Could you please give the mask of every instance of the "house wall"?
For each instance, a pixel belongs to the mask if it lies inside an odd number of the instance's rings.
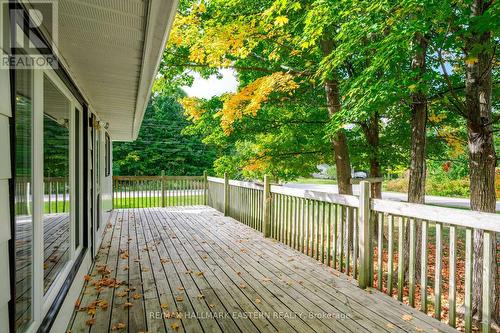
[[[8,303],[10,299],[9,264],[8,242],[11,234],[10,225],[11,221],[10,217],[9,194],[9,180],[11,176],[10,145],[9,120],[11,116],[10,79],[9,71],[5,69],[0,69],[0,165],[0,273],[0,291],[0,328],[0,332],[8,332],[9,328],[8,311]],[[0,45],[0,54],[2,55],[8,52],[6,45]],[[0,25],[0,34],[3,34],[2,27],[4,25]]]

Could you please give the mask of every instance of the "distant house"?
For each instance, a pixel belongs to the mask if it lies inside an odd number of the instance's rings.
[[[311,176],[315,178],[326,179],[330,178],[330,176],[328,174],[328,170],[330,167],[330,165],[326,164],[321,164],[317,165],[318,172],[311,174]]]
[[[0,47],[2,60],[0,74],[0,332],[26,332],[45,331],[64,332],[86,274],[100,245],[102,233],[106,227],[107,215],[112,208],[112,141],[131,141],[137,136],[177,6],[177,0],[130,0],[108,1],[61,0],[57,1],[1,1]]]

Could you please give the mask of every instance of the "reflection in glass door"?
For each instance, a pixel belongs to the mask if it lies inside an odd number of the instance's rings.
[[[33,74],[31,70],[16,70],[16,96],[15,119],[15,201],[15,269],[15,328],[17,332],[25,331],[33,319],[33,237],[33,196],[32,192],[33,186],[32,166],[33,120]]]
[[[44,202],[43,225],[44,262],[43,267],[44,292],[45,294],[69,261],[71,248],[70,221],[70,143],[70,102],[66,97],[48,78],[44,76],[44,121],[43,125],[44,161]]]

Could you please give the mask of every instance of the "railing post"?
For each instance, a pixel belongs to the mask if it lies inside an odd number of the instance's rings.
[[[265,175],[264,178],[263,201],[263,215],[262,232],[264,235],[264,237],[270,237],[271,231],[271,199],[270,184],[270,180],[269,176]]]
[[[164,182],[165,172],[163,169],[161,172],[161,179],[160,183],[161,183],[160,189],[161,193],[160,192],[161,203],[161,207],[165,207],[164,192]]]
[[[208,189],[208,175],[206,169],[203,173],[204,189],[204,205],[207,206],[208,204],[208,194],[209,196]]]
[[[370,183],[366,181],[361,181],[360,184],[359,209],[358,216],[359,214],[359,267],[360,265],[359,274],[359,287],[363,289],[371,285],[370,278],[370,257],[370,244],[371,240],[370,229]]]
[[[224,216],[228,216],[229,214],[229,179],[227,173],[224,173]]]
[[[482,296],[482,317],[482,332],[487,333],[491,332],[491,312],[492,296],[494,293],[493,287],[495,283],[492,279],[492,264],[491,266],[492,256],[492,252],[497,253],[492,251],[493,233],[489,231],[484,231],[483,250],[483,268],[482,281],[483,285]],[[494,265],[493,269],[497,269]]]

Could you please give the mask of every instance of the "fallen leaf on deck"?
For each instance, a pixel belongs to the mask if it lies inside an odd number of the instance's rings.
[[[246,287],[246,285],[245,284],[241,284],[238,286],[242,289],[245,289]]]
[[[182,302],[183,301],[183,297],[181,296],[177,296],[176,299],[177,301]]]
[[[93,278],[89,275],[84,275],[84,279],[85,281],[89,281]]]
[[[412,315],[406,314],[402,316],[402,319],[406,321],[409,321],[413,319],[413,317],[411,316]]]
[[[205,296],[202,294],[198,294],[197,298],[198,296],[198,299],[203,299]]]
[[[80,307],[81,303],[80,299],[77,299],[75,303],[75,309],[77,309],[77,311]]]
[[[163,309],[167,309],[168,308],[168,304],[167,303],[163,303],[159,306]]]
[[[124,291],[117,293],[117,296],[120,297],[124,297],[128,295],[128,292]]]
[[[100,307],[103,310],[107,310],[108,306],[109,306],[108,301],[104,300],[99,300],[96,305]]]
[[[260,304],[261,302],[261,300],[260,299],[256,299],[255,302],[255,303]]]
[[[215,306],[215,304],[208,304],[210,308],[214,308]]]
[[[171,328],[175,330],[177,330],[181,327],[180,326],[178,322],[175,322],[171,324]]]
[[[141,298],[143,296],[139,294],[134,294],[133,293],[132,298],[136,299],[136,300]]]
[[[126,328],[126,324],[119,322],[121,323],[118,323],[112,326],[112,330],[121,330]]]
[[[395,327],[393,324],[389,323],[385,326],[390,329],[394,329]]]
[[[133,303],[129,302],[125,302],[127,303],[124,303],[124,308],[128,308],[133,306]]]
[[[92,319],[94,318],[90,319],[89,319],[85,322],[87,326],[90,326],[95,325],[96,321],[96,319]]]

